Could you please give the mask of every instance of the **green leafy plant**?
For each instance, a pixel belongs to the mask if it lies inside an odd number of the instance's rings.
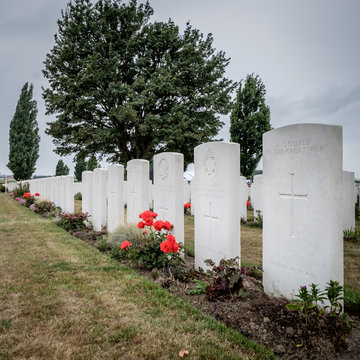
[[[360,242],[360,231],[355,230],[351,229],[347,229],[343,231],[343,237],[344,241],[356,242]]]
[[[205,263],[211,267],[210,274],[212,277],[212,281],[206,288],[206,296],[207,300],[212,301],[231,297],[239,292],[239,291],[243,286],[243,277],[246,272],[244,269],[239,266],[239,259],[240,258],[236,257],[231,259],[221,259],[218,266],[210,259],[205,260]]]
[[[60,219],[61,220],[57,221],[57,225],[68,231],[77,231],[82,230],[86,228],[86,223],[85,223],[88,219],[89,216],[88,213],[77,213],[73,214],[69,213],[64,213],[60,214]]]
[[[263,228],[263,218],[262,213],[260,210],[256,210],[257,217],[249,216],[247,221],[246,222],[247,225],[251,227]]]
[[[198,295],[206,292],[206,290],[207,284],[201,281],[202,280],[195,279],[196,285],[195,287],[187,292],[188,295]]]
[[[28,182],[24,182],[26,183],[18,183],[18,184],[12,192],[14,198],[19,197],[23,197],[24,193],[29,193],[30,191],[30,186]]]
[[[50,214],[52,210],[55,206],[55,204],[49,201],[44,200],[42,201],[37,201],[35,204],[35,212],[41,215],[50,215]]]

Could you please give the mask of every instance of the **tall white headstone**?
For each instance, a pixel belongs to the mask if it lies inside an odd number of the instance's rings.
[[[174,226],[172,233],[173,233],[178,243],[184,243],[184,206],[183,202],[184,198],[184,190],[183,179],[184,167],[183,154],[168,152],[164,152],[154,156],[154,211],[159,214],[158,218],[164,221],[167,220],[171,222]]]
[[[127,164],[127,222],[139,222],[139,214],[144,211],[149,209],[149,161],[141,159],[130,160]]]
[[[93,172],[89,171],[83,171],[82,174],[82,212],[84,213],[88,213],[90,217],[93,213],[93,205],[94,201],[93,196],[94,196],[93,191],[93,179],[94,175]]]
[[[188,180],[186,179],[183,180],[184,184],[184,204],[186,203],[190,203],[191,201],[191,186]]]
[[[355,229],[355,207],[356,199],[354,195],[355,194],[354,187],[354,172],[343,171],[343,192],[342,196],[343,216],[343,230]]]
[[[240,217],[244,219],[246,222],[247,218],[247,211],[248,191],[248,186],[246,181],[246,177],[240,176],[240,198],[239,202],[240,210]]]
[[[253,182],[251,186],[251,204],[254,210],[254,217],[257,217],[260,210],[260,215],[263,215],[263,198],[264,194],[263,189],[263,175],[259,174],[260,175],[255,175],[253,178]]]
[[[343,270],[342,193],[342,127],[317,124],[299,124],[282,127],[263,134],[263,169],[264,209],[263,236],[263,283],[266,293],[292,298],[299,290],[300,286],[316,283],[323,290],[329,280],[336,280],[343,285]]]
[[[64,198],[64,204],[63,211],[66,212],[70,213],[74,213],[74,176],[72,175],[68,175],[63,177],[63,181],[64,187],[63,186]]]
[[[107,229],[109,233],[113,233],[116,229],[124,223],[124,169],[123,165],[114,164],[108,166],[108,192],[107,196],[108,200],[108,222]]]
[[[195,177],[192,182],[192,195],[195,205],[195,268],[207,268],[203,260],[212,259],[216,264],[223,258],[228,258],[240,257],[240,209],[239,205],[240,193],[240,145],[237,143],[215,142],[209,142],[196,147],[194,155],[195,161]]]
[[[107,170],[105,169],[98,168],[94,170],[93,189],[93,200],[94,198],[93,207],[93,213],[92,215],[93,227],[95,231],[101,231],[103,226],[107,226]]]

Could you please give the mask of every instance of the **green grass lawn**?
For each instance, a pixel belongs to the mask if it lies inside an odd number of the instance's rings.
[[[0,359],[179,359],[179,350],[189,350],[188,359],[267,359],[272,357],[270,352],[193,308],[186,302],[171,295],[166,291],[78,239],[74,238],[57,226],[50,220],[44,219],[18,204],[7,195],[0,195]]]

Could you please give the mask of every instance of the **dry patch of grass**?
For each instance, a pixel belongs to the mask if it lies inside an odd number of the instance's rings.
[[[49,220],[38,222],[29,210],[19,206],[5,195],[0,195],[0,219],[3,223],[0,229],[0,359],[7,359],[154,359],[179,359],[179,350],[188,349],[190,359],[264,359],[272,357],[270,353],[251,342],[238,333],[193,309],[187,302],[172,296],[166,291],[77,239],[72,237]],[[24,222],[13,222],[20,217]],[[12,217],[7,216],[11,211]]]

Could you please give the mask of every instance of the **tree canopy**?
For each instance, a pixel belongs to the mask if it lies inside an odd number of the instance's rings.
[[[7,166],[13,173],[15,179],[18,180],[30,179],[36,169],[35,167],[39,154],[39,144],[40,140],[38,124],[36,119],[38,110],[36,101],[32,99],[33,95],[33,85],[26,82],[21,91],[21,92],[12,121],[10,122],[9,139],[9,161]]]
[[[82,180],[82,172],[87,170],[87,164],[85,158],[82,156],[77,156],[76,159],[76,163],[74,169],[74,174],[77,181],[81,182]]]
[[[56,114],[56,120],[48,123],[47,134],[51,135],[56,146],[55,152],[61,155],[81,152],[86,156],[97,155],[99,159],[104,158],[111,162],[124,163],[133,158],[151,159],[155,153],[165,151],[178,151],[183,153],[187,162],[192,159],[194,146],[212,139],[223,125],[218,116],[230,112],[230,94],[235,85],[223,75],[229,60],[222,51],[217,52],[213,47],[213,38],[211,34],[205,36],[188,23],[183,33],[170,19],[166,22],[149,22],[154,9],[147,3],[138,5],[136,0],[124,4],[119,0],[99,0],[94,4],[89,0],[73,0],[67,7],[58,21],[58,32],[55,36],[55,45],[45,58],[43,74],[49,81],[50,87],[42,90],[48,114]]]
[[[231,141],[240,143],[240,166],[241,174],[247,177],[253,174],[262,156],[262,134],[271,130],[270,119],[270,109],[265,103],[265,95],[266,93],[265,86],[258,75],[251,74],[247,76],[245,81],[241,80],[239,86],[237,93],[236,102],[230,116],[230,131]]]

